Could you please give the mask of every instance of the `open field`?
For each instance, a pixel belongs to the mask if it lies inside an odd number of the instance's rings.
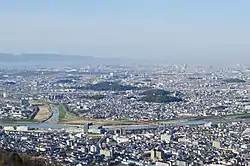
[[[50,117],[52,113],[50,107],[48,103],[38,100],[34,100],[30,101],[30,104],[35,105],[39,107],[39,111],[38,112],[34,118],[35,121],[42,122],[46,120]]]
[[[42,100],[36,99],[34,100],[30,100],[30,102],[29,100],[30,104],[35,105],[48,105],[53,103],[51,102],[46,101]]]
[[[136,121],[120,120],[111,120],[99,119],[95,119],[79,118],[74,118],[74,119],[62,121],[62,122],[60,123],[65,124],[71,125],[69,124],[75,125],[79,125],[87,123],[92,123],[100,125],[139,125],[154,124],[151,122]]]
[[[59,119],[60,123],[62,121],[67,121],[73,119],[77,118],[76,117],[73,113],[70,113],[68,106],[65,104],[60,104],[58,105],[59,113]]]
[[[164,124],[183,123],[188,121],[203,120],[208,120],[206,121],[215,120],[221,120],[221,121],[229,119],[235,119],[235,120],[243,118],[248,118],[250,117],[250,113],[242,113],[240,114],[229,115],[221,116],[217,116],[198,117],[186,117],[175,119],[160,120],[152,121],[139,121],[121,120],[115,120],[97,119],[78,118],[75,118],[62,121],[59,123],[70,125],[81,125],[87,123],[92,123],[100,125],[114,126],[123,125],[140,125],[159,124]]]
[[[40,122],[47,120],[51,115],[51,111],[49,106],[47,105],[41,105],[43,106],[39,106],[39,110],[35,117],[34,116],[34,120],[38,121],[42,121]]]

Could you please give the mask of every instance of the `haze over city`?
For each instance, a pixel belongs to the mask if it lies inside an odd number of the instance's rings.
[[[144,166],[250,166],[250,32],[250,1],[246,0],[53,0],[0,0],[0,166]]]
[[[167,63],[183,63],[216,65],[223,64],[223,65],[240,63],[247,64],[247,60],[250,60],[250,34],[248,31],[250,28],[250,9],[249,11],[250,2],[246,0],[241,0],[237,1],[233,0],[185,1],[186,0],[174,1],[158,0],[152,1],[148,0],[106,1],[96,1],[98,0],[86,1],[76,0],[72,1],[48,0],[38,1],[22,0],[24,1],[12,0],[10,1],[4,0],[0,2],[0,20],[1,24],[0,35],[0,52],[9,53],[52,53],[68,55],[76,55],[91,56],[105,58],[120,58],[156,60],[163,60]]]

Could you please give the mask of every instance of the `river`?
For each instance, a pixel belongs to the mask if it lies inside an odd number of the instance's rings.
[[[51,117],[44,122],[42,123],[33,123],[17,124],[1,124],[4,126],[26,126],[30,128],[41,129],[61,129],[70,127],[74,127],[74,126],[59,124],[56,123],[59,121],[59,110],[57,106],[53,105],[51,105],[51,109],[52,113]]]
[[[59,110],[57,106],[53,105],[51,105],[52,115],[49,119],[42,123],[37,123],[17,124],[1,124],[4,126],[26,126],[30,128],[41,129],[62,129],[75,127],[79,127],[79,125],[68,125],[60,124],[56,123],[59,122]],[[215,119],[201,120],[189,120],[178,122],[174,122],[166,124],[167,125],[200,125],[208,123],[208,122],[217,123],[233,122],[238,121],[249,121],[250,119],[250,118],[229,119],[219,119],[213,118]],[[154,128],[159,125],[127,125],[125,126],[105,126],[105,128],[110,129],[119,128],[132,129],[139,129]]]
[[[57,123],[59,120],[59,110],[57,106],[53,105],[51,105],[52,116],[47,120],[43,123]]]

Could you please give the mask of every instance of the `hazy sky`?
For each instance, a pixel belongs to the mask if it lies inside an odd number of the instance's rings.
[[[90,55],[108,57],[149,57],[166,58],[182,57],[188,59],[194,57],[227,57],[227,58],[243,56],[250,57],[250,0],[0,0],[0,52],[11,52],[15,53],[26,52],[53,52],[65,54],[73,54]]]

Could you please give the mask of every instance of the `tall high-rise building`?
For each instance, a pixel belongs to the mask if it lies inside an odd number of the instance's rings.
[[[105,149],[107,150],[100,150],[100,155],[105,155],[103,156],[108,157],[112,158],[114,155],[114,154],[113,150],[109,150]]]
[[[250,102],[250,85],[248,85],[247,89],[248,99]]]
[[[7,98],[8,97],[7,93],[3,92],[5,93],[2,94],[3,98]]]
[[[221,149],[221,142],[219,141],[213,141],[212,144],[212,146],[219,149],[220,147]]]
[[[89,126],[88,122],[87,124],[86,122],[84,125],[84,134],[88,134]]]
[[[156,159],[160,161],[163,161],[165,157],[164,156],[164,152],[160,149],[154,149],[152,150],[151,151],[151,158],[152,160]]]

